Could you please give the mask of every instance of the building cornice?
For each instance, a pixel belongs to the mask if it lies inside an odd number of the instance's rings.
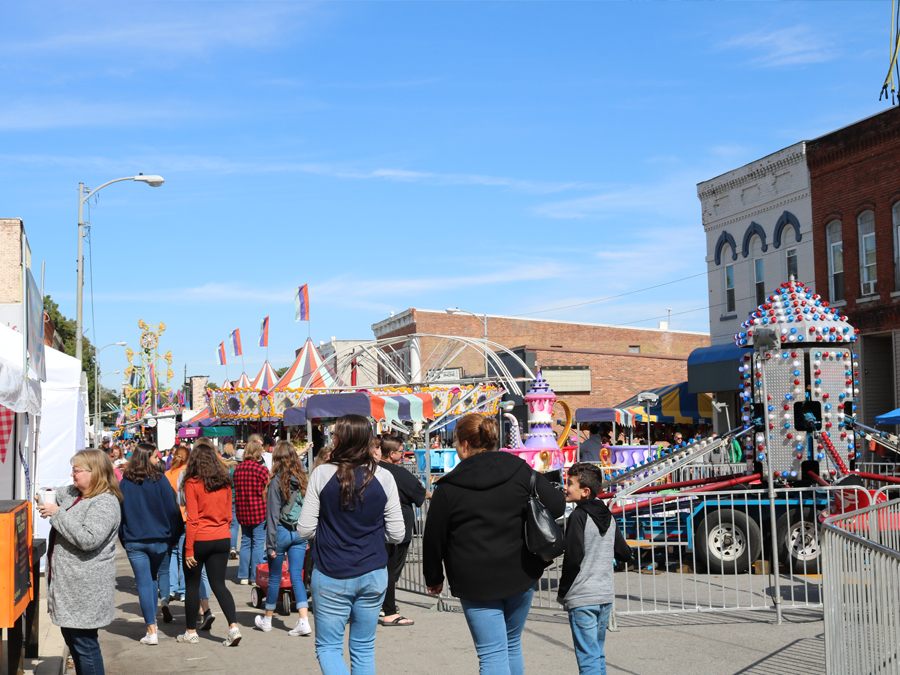
[[[688,361],[688,357],[649,353],[645,354],[626,352],[604,351],[587,350],[552,347],[526,344],[510,348],[510,351],[522,350],[526,351],[537,352],[568,353],[619,357],[670,360],[675,361]]]
[[[716,179],[699,184],[697,194],[701,201],[720,195],[752,181],[756,181],[780,169],[803,162],[806,156],[805,143],[803,143],[800,150],[794,151],[786,156],[755,168],[750,169],[742,175],[716,182]]]
[[[376,338],[379,339],[389,333],[392,333],[415,323],[415,319],[413,315],[413,309],[411,308],[372,325],[371,327]]]
[[[791,203],[810,197],[810,192],[808,188],[803,189],[805,190],[787,197],[776,202],[770,202],[761,207],[751,211],[746,211],[739,214],[720,221],[713,221],[711,225],[704,224],[705,231],[709,232],[726,227],[747,219],[751,219],[765,212],[772,210],[777,210]]]
[[[841,144],[838,148],[818,152],[818,148],[827,143],[824,139],[810,142],[809,147],[811,152],[808,161],[809,169],[822,169],[831,164],[843,161],[864,153],[878,146],[885,144],[890,141],[900,138],[900,127],[894,127],[851,142],[847,144]],[[892,148],[886,147],[882,150],[893,152]],[[838,131],[833,133],[842,133]]]

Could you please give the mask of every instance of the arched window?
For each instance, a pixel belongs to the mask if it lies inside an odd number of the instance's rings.
[[[900,291],[900,200],[892,206],[892,217],[894,236],[894,255],[895,277],[895,291]]]
[[[765,270],[764,253],[767,247],[762,239],[754,234],[750,237],[749,246],[749,252],[752,256],[753,260],[752,271],[752,279],[755,291],[756,304],[761,306],[765,301],[766,293]]]
[[[735,288],[734,265],[729,265],[725,267],[725,305],[726,313],[729,314],[735,311]]]
[[[827,253],[829,280],[829,290],[831,302],[839,302],[845,299],[843,278],[844,274],[842,236],[842,221],[836,220],[829,223],[826,229],[827,241]]]
[[[869,209],[859,214],[857,219],[859,240],[861,295],[867,296],[876,294],[877,290],[876,244],[875,235],[874,212]]]

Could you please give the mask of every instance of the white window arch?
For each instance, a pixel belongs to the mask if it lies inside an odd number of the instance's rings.
[[[831,302],[845,301],[844,287],[844,275],[842,233],[842,223],[839,219],[829,222],[826,228],[828,271],[829,279],[829,293]]]

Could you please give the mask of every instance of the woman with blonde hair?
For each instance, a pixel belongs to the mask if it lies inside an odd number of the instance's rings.
[[[240,584],[248,584],[250,579],[255,579],[256,566],[263,563],[266,534],[266,487],[269,481],[269,472],[262,458],[264,447],[258,435],[254,434],[250,438],[244,451],[243,459],[234,471],[235,514],[241,527],[241,546],[239,554],[238,576]]]
[[[299,617],[296,626],[288,632],[292,636],[305,636],[312,633],[308,617],[308,602],[302,575],[308,542],[300,537],[295,529],[308,482],[306,473],[294,447],[290,442],[282,440],[275,445],[273,456],[273,467],[267,493],[266,548],[268,555],[269,579],[264,616],[256,616],[255,625],[264,632],[272,631],[272,617],[278,601],[281,572],[285,555],[288,560],[291,581]]]
[[[52,622],[60,628],[75,665],[76,675],[103,675],[105,671],[98,638],[98,629],[110,624],[115,619],[115,542],[121,519],[120,508],[122,497],[112,462],[105,452],[93,448],[77,452],[71,461],[73,484],[56,489],[56,504],[38,502],[37,508],[43,518],[49,518],[52,527],[49,539],[47,566],[48,607]]]

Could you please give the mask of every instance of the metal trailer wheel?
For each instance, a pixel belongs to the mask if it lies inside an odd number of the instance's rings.
[[[805,574],[817,574],[819,570],[819,562],[821,558],[820,535],[820,527],[816,511],[812,508],[793,508],[779,518],[776,525],[776,532],[779,545],[779,562],[783,563],[796,573]]]
[[[696,531],[694,543],[698,559],[704,561],[709,572],[715,574],[746,573],[760,554],[762,547],[762,540],[760,528],[754,520],[742,511],[727,509],[708,509],[699,523]]]
[[[264,603],[262,592],[258,586],[251,587],[251,605],[258,609],[263,607]]]

